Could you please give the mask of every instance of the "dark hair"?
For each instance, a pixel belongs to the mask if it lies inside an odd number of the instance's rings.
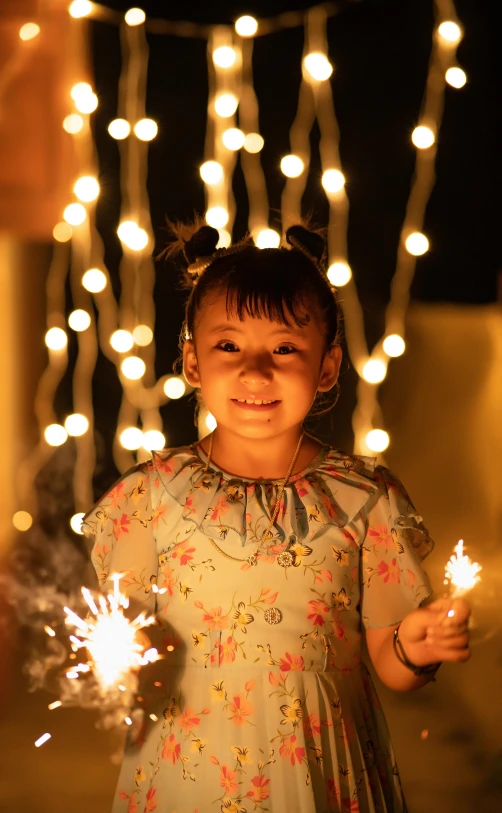
[[[308,312],[312,311],[325,327],[325,352],[341,342],[341,313],[335,289],[330,283],[324,270],[325,240],[320,234],[301,225],[291,226],[286,233],[287,247],[258,249],[248,236],[227,250],[216,251],[219,235],[218,231],[199,221],[191,228],[184,225],[169,224],[179,240],[168,248],[167,254],[183,251],[189,267],[184,269],[183,287],[191,288],[185,310],[185,320],[180,336],[180,350],[186,340],[194,338],[197,320],[207,296],[214,292],[226,291],[227,313],[236,315],[241,320],[247,315],[255,318],[264,317],[291,326],[290,317],[300,328],[309,322]],[[316,417],[330,410],[338,398],[338,383],[330,395],[318,393],[309,416]],[[316,408],[325,404],[327,399],[330,405],[320,411]]]

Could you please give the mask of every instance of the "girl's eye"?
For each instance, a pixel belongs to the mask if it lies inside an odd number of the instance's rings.
[[[222,350],[225,352],[238,352],[238,349],[234,343],[228,340],[222,340],[217,346],[217,348]],[[286,345],[282,345],[277,348],[277,354],[282,355],[288,355],[296,351],[294,347]]]
[[[288,355],[292,353],[296,352],[294,347],[285,345],[278,347],[278,354],[283,355]],[[279,351],[281,351],[288,351],[285,353]]]
[[[217,346],[217,348],[223,350],[227,353],[226,349],[229,345],[234,349],[236,347],[233,342],[229,341],[221,341]],[[232,352],[232,351],[233,350],[229,351]]]

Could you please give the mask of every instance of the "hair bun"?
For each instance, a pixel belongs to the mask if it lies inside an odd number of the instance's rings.
[[[316,232],[311,231],[301,225],[293,225],[286,230],[286,240],[292,247],[302,249],[319,262],[323,259],[326,247],[324,238]]]
[[[220,238],[218,230],[208,225],[203,225],[191,236],[189,240],[185,241],[183,247],[184,254],[189,264],[193,263],[199,258],[212,255],[215,251]]]

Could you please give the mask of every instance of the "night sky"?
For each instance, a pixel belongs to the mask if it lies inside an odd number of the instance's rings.
[[[340,151],[350,205],[349,228],[349,259],[364,309],[370,346],[380,337],[390,281],[395,269],[397,247],[413,173],[416,152],[409,138],[418,121],[430,51],[433,22],[433,0],[363,0],[347,3],[344,11],[328,21],[329,58],[336,68],[331,79],[341,135]],[[432,249],[418,261],[411,297],[418,301],[482,304],[496,301],[501,249],[499,237],[501,175],[497,108],[500,100],[495,61],[496,27],[490,23],[487,1],[458,0],[455,4],[465,36],[457,51],[458,64],[467,72],[468,83],[461,91],[447,87],[443,122],[438,140],[437,181],[427,209],[424,228]],[[150,54],[146,113],[159,122],[159,134],[150,146],[148,187],[158,252],[166,245],[165,217],[184,219],[204,210],[204,188],[197,169],[203,160],[207,95],[206,41],[148,34]],[[260,106],[260,131],[266,140],[262,156],[272,214],[270,226],[279,226],[280,197],[285,180],[279,168],[280,158],[290,151],[288,135],[296,111],[301,74],[302,27],[255,39],[254,80]],[[95,86],[101,103],[93,117],[99,157],[102,194],[98,207],[98,225],[105,240],[107,265],[114,277],[121,251],[115,233],[119,218],[118,146],[107,133],[108,122],[116,116],[120,53],[117,27],[96,21],[91,27]],[[230,25],[240,14],[249,13],[258,18],[309,7],[305,2],[290,2],[200,3],[150,0],[139,4],[150,16]],[[156,307],[157,375],[171,371],[183,315],[183,295],[176,290],[178,277],[172,265],[157,261]],[[109,403],[118,402],[120,388],[115,374],[107,375],[110,363],[101,358],[96,379],[96,422],[109,448],[114,427]],[[328,208],[320,183],[319,134],[316,126],[311,135],[312,159],[304,206],[320,225],[326,224]],[[197,437],[191,410],[185,400],[161,408],[170,446],[192,441]],[[233,237],[241,237],[246,230],[247,207],[244,183],[238,164],[233,185],[239,209]],[[350,449],[350,415],[353,405],[354,373],[346,369],[346,397],[339,426],[341,438]],[[125,12],[133,3],[120,0],[109,0],[108,7]]]

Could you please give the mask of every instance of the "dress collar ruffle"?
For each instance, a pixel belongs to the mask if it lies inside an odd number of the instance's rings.
[[[218,469],[213,463],[205,472],[207,458],[201,449],[196,453],[194,445],[152,452],[153,481],[151,485],[159,500],[166,504],[161,518],[168,536],[180,531],[179,520],[186,522],[184,532],[192,525],[226,549],[257,542],[266,530],[271,518],[280,481],[254,481],[238,477]],[[329,524],[342,528],[353,520],[378,489],[374,478],[375,458],[349,455],[323,446],[318,456],[302,471],[291,477],[284,490],[278,515],[273,530],[275,545],[292,540],[311,540],[319,528]],[[173,503],[180,509],[175,511]]]

